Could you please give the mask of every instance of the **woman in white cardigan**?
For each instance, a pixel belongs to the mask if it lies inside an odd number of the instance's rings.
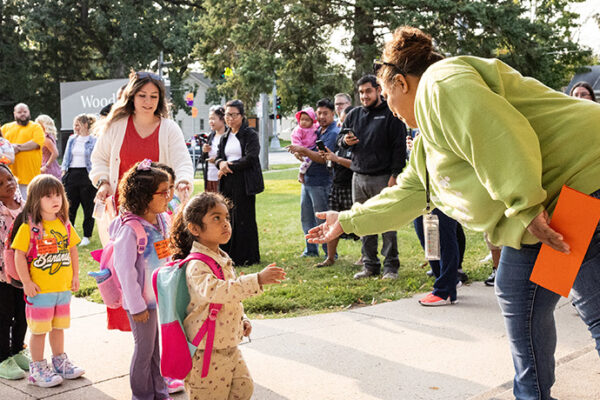
[[[147,72],[132,72],[128,83],[121,97],[113,107],[107,118],[98,124],[99,138],[91,156],[92,164],[90,178],[98,189],[97,200],[104,200],[115,192],[120,178],[125,171],[138,161],[148,158],[165,164],[173,168],[178,179],[174,186],[182,198],[188,197],[193,187],[193,168],[181,128],[169,117],[164,84],[157,75]]]
[[[182,132],[177,124],[169,118],[164,85],[157,75],[146,72],[138,72],[130,74],[130,79],[122,95],[113,107],[106,119],[98,121],[96,128],[99,136],[91,156],[92,168],[89,175],[91,180],[98,189],[96,199],[104,201],[109,196],[113,194],[118,197],[117,189],[119,180],[124,173],[137,162],[147,158],[170,166],[175,172],[178,181],[173,183],[183,203],[192,192],[193,174],[192,162],[187,149]],[[107,308],[108,329],[131,330],[127,316],[122,308],[114,309]],[[98,224],[101,237],[107,238],[106,229],[110,219],[110,215],[106,215]],[[182,383],[166,378],[169,392],[175,391],[182,387]],[[172,188],[166,193],[157,193],[156,196],[173,194]],[[107,222],[103,225],[104,231],[100,232],[101,226],[100,222]]]

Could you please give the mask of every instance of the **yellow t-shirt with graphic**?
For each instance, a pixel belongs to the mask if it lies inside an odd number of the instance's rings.
[[[70,291],[72,282],[73,273],[70,256],[69,249],[79,243],[80,239],[75,230],[71,227],[70,240],[67,244],[68,235],[65,225],[58,218],[51,221],[43,220],[43,243],[38,242],[37,246],[38,252],[38,256],[30,264],[29,270],[32,281],[40,287],[41,293],[46,293],[66,291]],[[30,226],[24,222],[19,228],[11,246],[14,250],[20,250],[27,254],[30,242]]]
[[[42,162],[42,149],[44,144],[45,138],[44,132],[41,126],[37,123],[30,121],[27,126],[22,126],[15,122],[8,123],[1,127],[3,136],[12,144],[22,144],[31,141],[37,143],[40,147],[34,150],[20,152],[15,155],[14,163],[10,165],[12,172],[18,179],[18,184],[29,184],[34,177],[40,174],[40,170]]]

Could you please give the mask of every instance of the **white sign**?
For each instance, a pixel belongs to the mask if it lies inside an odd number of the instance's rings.
[[[102,108],[116,101],[116,94],[120,87],[127,83],[129,79],[112,79],[108,80],[100,80],[88,81],[68,82],[60,83],[61,105],[61,130],[72,130],[73,119],[78,115],[83,113],[98,114]]]

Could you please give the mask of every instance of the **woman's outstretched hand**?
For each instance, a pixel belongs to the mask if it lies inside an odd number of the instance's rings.
[[[529,232],[537,238],[543,243],[558,251],[568,254],[570,254],[570,247],[563,239],[562,235],[554,230],[549,225],[550,219],[546,210],[535,217],[531,222],[527,228]]]
[[[318,219],[325,219],[325,222],[311,229],[305,237],[309,243],[326,243],[338,237],[344,232],[343,229],[338,221],[339,213],[335,211],[328,211],[324,212],[319,212],[315,214]]]

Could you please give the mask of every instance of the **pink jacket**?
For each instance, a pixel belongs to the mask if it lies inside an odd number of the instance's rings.
[[[309,107],[297,112],[295,116],[299,125],[301,113],[306,113],[313,121],[313,125],[309,128],[302,128],[298,125],[292,133],[291,138],[293,145],[299,145],[311,149],[315,147],[315,142],[317,138],[316,131],[319,126],[316,119],[316,115],[312,107]]]

